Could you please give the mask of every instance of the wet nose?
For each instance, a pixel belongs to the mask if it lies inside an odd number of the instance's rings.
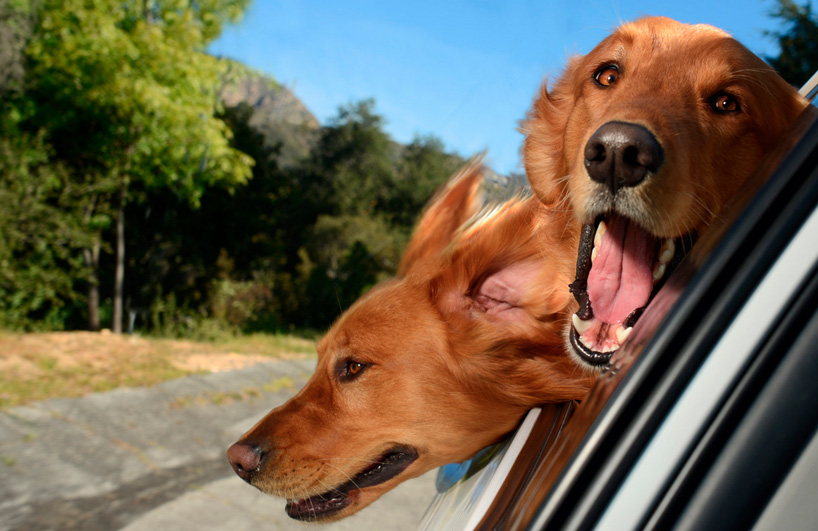
[[[227,454],[227,458],[237,475],[249,483],[253,474],[259,468],[263,454],[259,446],[238,442],[229,447]]]
[[[585,166],[591,179],[606,185],[614,195],[620,188],[635,186],[642,182],[649,173],[655,173],[663,163],[664,157],[663,149],[657,138],[644,126],[625,122],[613,121],[602,125],[589,139],[585,148]]]

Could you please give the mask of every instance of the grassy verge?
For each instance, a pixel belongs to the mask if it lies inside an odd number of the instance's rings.
[[[315,355],[315,340],[286,335],[269,335],[261,334],[225,339],[213,342],[201,342],[82,332],[19,334],[0,332],[0,408],[55,397],[72,397],[122,387],[151,386],[163,381],[195,373],[229,370],[272,359],[301,359]]]

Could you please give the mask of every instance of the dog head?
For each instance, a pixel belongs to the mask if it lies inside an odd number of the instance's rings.
[[[584,226],[575,280],[570,287],[580,305],[567,336],[581,363],[603,366],[618,348],[667,274],[719,213],[726,200],[737,190],[805,107],[807,102],[765,63],[724,32],[708,25],[687,25],[665,18],[645,18],[620,27],[585,56],[573,58],[551,90],[544,84],[523,127],[526,137],[524,148],[525,166],[533,188],[544,203],[571,209]]]
[[[582,398],[592,384],[594,373],[580,371],[565,354],[560,334],[570,313],[571,300],[564,288],[570,277],[577,232],[567,215],[549,210],[532,197],[519,196],[479,213],[483,169],[474,163],[450,181],[426,209],[399,269],[399,277],[373,288],[342,315],[318,345],[318,363],[314,374],[298,395],[271,412],[228,450],[228,457],[239,476],[266,493],[287,498],[287,513],[293,518],[315,521],[335,520],[355,513],[401,482],[443,464],[465,460],[511,431],[528,408],[537,404]]]

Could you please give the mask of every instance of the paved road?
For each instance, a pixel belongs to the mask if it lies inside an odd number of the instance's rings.
[[[224,450],[267,411],[285,401],[307,380],[315,362],[279,362],[262,363],[240,370],[182,378],[150,388],[122,389],[75,399],[55,399],[0,412],[0,531],[75,529],[94,531],[125,529],[129,531],[190,530],[354,530],[413,530],[434,495],[434,473],[408,481],[357,515],[343,521],[318,528],[290,520],[283,512],[284,501],[264,496],[235,477],[224,456]]]

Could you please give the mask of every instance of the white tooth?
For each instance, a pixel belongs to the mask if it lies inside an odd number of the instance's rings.
[[[675,253],[675,244],[672,239],[666,239],[662,246],[660,250],[658,261],[665,264],[669,263],[672,259]]]
[[[580,336],[591,327],[593,320],[583,320],[579,318],[577,314],[572,314],[572,322],[575,329]]]
[[[598,253],[598,251],[596,247],[595,247],[592,249],[591,258],[592,263],[595,259]]]
[[[584,346],[590,350],[595,350],[596,347],[588,342],[584,338],[580,337],[580,341]]]
[[[604,221],[600,221],[597,227],[594,239],[594,246],[600,246],[602,237],[607,230],[607,226]]]
[[[630,334],[632,330],[632,327],[625,328],[621,326],[617,329],[616,333],[617,341],[621,346]]]
[[[662,263],[658,263],[654,268],[652,274],[654,283],[660,280],[664,276],[666,269],[666,264]]]

